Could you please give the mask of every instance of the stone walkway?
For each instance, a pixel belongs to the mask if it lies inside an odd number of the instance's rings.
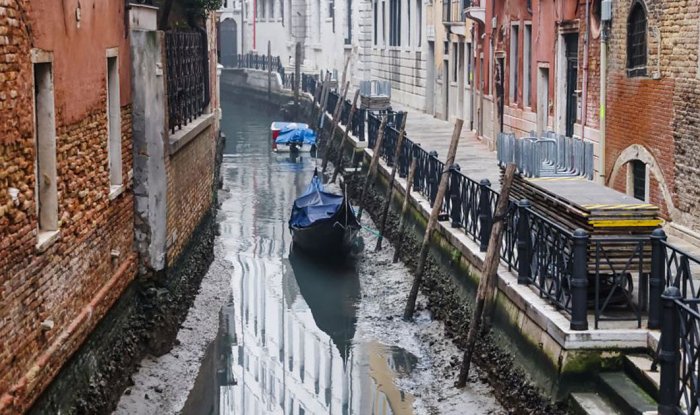
[[[500,190],[500,169],[497,163],[496,153],[489,150],[485,142],[478,140],[475,133],[469,130],[466,124],[463,128],[456,156],[456,162],[466,176],[478,182],[485,178],[489,180],[495,190]],[[406,122],[406,136],[414,142],[419,144],[428,151],[437,150],[439,159],[445,161],[454,127],[454,123],[438,119],[424,112],[392,103],[392,109],[399,111],[406,111],[408,114]]]
[[[490,151],[485,143],[476,138],[476,134],[465,126],[462,131],[456,157],[456,161],[460,166],[462,172],[470,178],[478,182],[482,179],[489,179],[494,189],[500,191],[500,168],[497,163],[496,151]],[[428,151],[434,150],[438,152],[438,157],[444,161],[446,157],[454,127],[453,123],[435,118],[431,115],[415,109],[392,103],[392,108],[397,111],[404,111],[408,113],[406,124],[406,136],[414,142],[419,143]],[[700,247],[691,241],[673,234],[668,234],[668,242],[682,250],[700,258]],[[700,266],[693,265],[693,275],[700,275]]]

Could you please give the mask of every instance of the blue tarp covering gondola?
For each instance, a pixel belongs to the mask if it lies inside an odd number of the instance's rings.
[[[308,128],[304,128],[284,127],[280,132],[276,140],[275,139],[276,144],[301,144],[316,145],[316,135],[314,131]]]
[[[309,185],[303,194],[295,200],[291,216],[289,223],[290,227],[303,228],[307,227],[317,222],[332,218],[336,213],[344,204],[344,196],[325,192],[318,176],[314,175]]]

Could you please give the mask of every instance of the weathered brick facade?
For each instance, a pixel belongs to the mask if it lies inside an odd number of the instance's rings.
[[[213,194],[212,189],[214,177],[215,155],[215,132],[213,126],[209,126],[201,133],[184,147],[167,159],[166,167],[168,178],[167,211],[168,247],[167,253],[168,263],[172,264],[178,258],[192,233],[198,225],[202,218],[211,208]],[[185,193],[181,189],[188,189]]]
[[[23,412],[38,396],[134,277],[137,268],[133,251],[133,202],[129,182],[131,159],[131,112],[128,93],[121,95],[121,121],[123,192],[111,201],[108,163],[106,97],[106,49],[118,47],[120,60],[128,61],[121,5],[104,6],[103,13],[84,14],[81,30],[69,28],[70,35],[58,41],[53,35],[56,6],[46,1],[30,2],[13,0],[0,3],[0,128],[0,338],[0,413]],[[31,46],[53,53],[53,76],[56,114],[55,123],[59,229],[58,239],[43,251],[37,250],[36,153]],[[94,43],[94,48],[81,55],[83,61],[74,60],[68,54],[86,40]],[[129,74],[122,72],[120,82],[124,91],[129,89]],[[95,37],[90,29],[110,27]],[[75,81],[87,86],[77,91],[73,87]],[[74,80],[72,71],[82,79]]]
[[[0,414],[25,412],[49,384],[135,278],[138,266],[135,244],[135,200],[132,183],[134,151],[132,84],[130,42],[124,2],[98,2],[88,5],[76,1],[56,2],[51,0],[0,0],[0,339]],[[162,192],[167,195],[168,263],[175,263],[192,242],[192,236],[211,212],[216,168],[215,158],[218,129],[218,84],[216,74],[216,39],[211,20],[209,24],[209,75],[211,98],[207,112],[208,126],[174,153],[165,155],[167,182],[163,182]],[[48,80],[53,98],[55,129],[48,128],[44,139],[55,144],[58,229],[48,241],[39,243],[38,158],[39,127],[35,117],[35,62],[50,67]],[[121,152],[121,187],[110,180],[108,98],[108,57],[117,59],[118,88],[116,101],[119,105]],[[168,133],[163,122],[159,135],[167,149]],[[51,173],[42,172],[42,183],[52,182]],[[189,275],[186,269],[164,275]],[[200,276],[202,264],[194,264]]]
[[[628,0],[613,3],[613,19],[610,29],[607,88],[607,107],[606,172],[608,183],[620,191],[629,191],[626,178],[627,169],[619,167],[632,160],[638,159],[646,163],[649,170],[649,200],[661,207],[664,217],[677,220],[678,215],[674,208],[682,194],[681,210],[692,213],[688,208],[693,205],[693,184],[694,168],[687,169],[687,165],[697,164],[697,156],[686,150],[696,141],[697,134],[690,139],[682,139],[698,132],[691,127],[698,110],[691,109],[696,99],[686,93],[694,89],[691,79],[695,79],[697,72],[697,55],[688,52],[697,49],[697,21],[688,14],[690,3],[675,1],[648,1],[643,3],[646,12],[647,24],[646,40],[647,44],[646,76],[629,76],[627,69],[627,42],[629,13],[634,3]],[[685,160],[682,164],[676,165],[679,154]],[[684,192],[677,192],[676,184],[684,187]],[[677,181],[677,172],[685,179]],[[684,149],[676,148],[683,141]]]

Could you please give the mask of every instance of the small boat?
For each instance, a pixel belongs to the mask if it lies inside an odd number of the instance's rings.
[[[314,131],[308,128],[307,124],[303,123],[274,121],[271,125],[272,149],[277,152],[311,152],[316,146],[316,135]]]
[[[360,226],[353,210],[345,196],[324,191],[318,174],[315,170],[311,182],[303,194],[295,200],[289,222],[289,226],[295,246],[310,254],[326,256],[344,256],[354,252],[359,245],[356,239]]]

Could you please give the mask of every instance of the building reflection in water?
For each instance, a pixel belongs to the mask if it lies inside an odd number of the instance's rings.
[[[217,405],[197,408],[193,403],[191,413],[257,414],[377,414],[411,414],[412,397],[401,392],[393,385],[396,374],[411,371],[404,352],[356,339],[357,304],[360,300],[360,279],[354,266],[319,266],[290,251],[291,238],[287,226],[289,210],[294,199],[307,187],[316,161],[307,154],[299,156],[271,153],[269,142],[270,117],[261,115],[238,101],[225,98],[222,102],[229,116],[222,120],[224,130],[228,136],[222,170],[228,197],[223,199],[219,217],[222,244],[226,259],[233,264],[230,304],[222,309],[220,334],[217,343],[216,387],[207,387],[211,399],[187,399],[193,402],[216,400]]]

